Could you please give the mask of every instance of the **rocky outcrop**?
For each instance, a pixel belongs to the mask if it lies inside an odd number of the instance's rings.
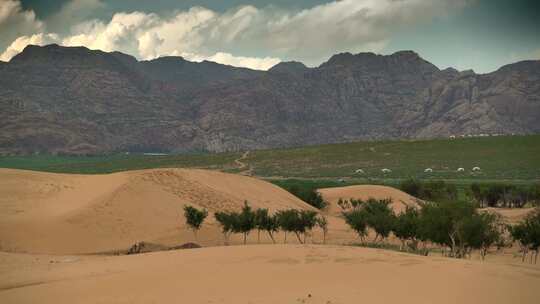
[[[319,67],[309,68],[298,62],[281,63],[267,72],[232,67],[209,62],[193,63],[178,57],[168,57],[139,62],[129,55],[89,50],[81,47],[73,48],[51,45],[43,47],[30,46],[8,63],[0,64],[0,154],[48,153],[89,154],[122,151],[168,152],[203,151],[216,152],[342,142],[364,139],[418,138],[445,137],[452,135],[490,133],[505,134],[540,133],[540,61],[525,61],[505,66],[492,73],[480,75],[470,71],[440,70],[411,51],[403,51],[386,56],[369,53],[335,55]]]

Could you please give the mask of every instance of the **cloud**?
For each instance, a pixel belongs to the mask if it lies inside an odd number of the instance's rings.
[[[4,50],[9,45],[18,37],[25,35],[31,35],[37,33],[41,33],[44,29],[43,23],[37,19],[34,12],[30,10],[24,10],[21,5],[20,1],[16,0],[0,0],[0,50]]]
[[[47,30],[50,31],[60,33],[68,33],[70,28],[65,25],[74,25],[96,17],[97,13],[104,9],[106,7],[102,0],[72,0],[63,4],[59,11],[46,19],[45,22],[47,26]]]
[[[228,53],[219,52],[211,56],[202,56],[195,54],[188,53],[184,53],[180,54],[174,53],[171,55],[179,55],[190,61],[199,62],[206,60],[222,64],[240,67],[246,67],[257,70],[267,70],[282,61],[278,58],[268,57],[262,58],[250,57],[234,56]]]
[[[60,38],[55,34],[47,34],[39,33],[41,34],[36,34],[29,36],[22,36],[18,38],[9,45],[5,51],[0,55],[0,60],[5,61],[9,61],[12,57],[21,52],[26,46],[30,44],[35,45],[45,45],[58,42]]]
[[[116,12],[109,21],[95,19],[82,21],[72,25],[68,33],[61,33],[62,44],[70,46],[85,46],[106,51],[119,51],[131,54],[141,59],[151,59],[159,56],[172,55],[181,55],[192,60],[210,60],[232,65],[249,67],[256,69],[268,69],[282,59],[302,61],[310,65],[316,65],[335,53],[345,51],[355,52],[366,51],[380,52],[388,43],[394,32],[404,27],[417,25],[467,5],[467,0],[340,0],[298,11],[288,11],[270,6],[261,9],[250,5],[238,7],[223,13],[219,13],[202,7],[194,7],[188,10],[160,14],[141,12]],[[77,7],[84,5],[91,8],[99,7],[101,0],[75,0],[63,7],[58,16],[64,16]]]

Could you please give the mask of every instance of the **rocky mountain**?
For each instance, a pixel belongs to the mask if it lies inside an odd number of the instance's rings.
[[[309,68],[298,62],[280,63],[267,72],[231,67],[210,62],[194,63],[178,57],[166,57],[148,61],[138,61],[132,57],[118,52],[108,53],[80,47],[29,46],[9,62],[0,64],[0,150],[2,154],[50,153],[87,154],[125,151],[146,152],[228,151],[342,142],[368,139],[427,138],[466,134],[527,134],[540,132],[540,61],[525,61],[505,66],[492,73],[479,75],[471,71],[440,70],[411,51],[402,51],[386,56],[369,53],[335,55],[319,67]]]

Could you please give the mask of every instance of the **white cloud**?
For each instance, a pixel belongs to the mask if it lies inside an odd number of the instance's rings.
[[[24,10],[21,5],[20,1],[16,0],[0,0],[0,50],[3,50],[17,38],[23,35],[29,35],[42,32],[44,30],[44,26],[42,22],[36,19],[35,13],[30,10]]]
[[[222,64],[240,67],[246,67],[257,70],[267,70],[282,61],[278,58],[268,57],[263,58],[251,57],[234,56],[228,53],[219,52],[215,54],[210,56],[202,56],[195,54],[188,53],[184,53],[180,54],[174,53],[171,55],[179,55],[190,61],[199,62],[206,60]]]
[[[7,47],[7,48],[0,56],[0,60],[5,61],[9,61],[12,57],[21,52],[26,46],[30,44],[35,45],[45,45],[58,42],[60,38],[55,34],[45,34],[39,33],[41,34],[36,34],[29,36],[22,36],[13,41],[11,45]]]
[[[92,18],[100,10],[105,8],[105,4],[100,0],[72,0],[63,4],[59,11],[45,20],[48,31],[59,32],[65,33],[69,32],[69,25],[72,25],[80,23]]]
[[[341,0],[299,11],[286,11],[270,7],[260,9],[253,6],[242,6],[223,13],[219,13],[202,7],[195,7],[185,11],[171,12],[165,15],[141,12],[123,12],[115,13],[110,21],[97,20],[89,20],[72,25],[69,34],[62,34],[62,44],[72,46],[81,45],[106,51],[119,51],[131,54],[142,59],[151,59],[159,56],[180,54],[191,60],[210,60],[237,66],[242,66],[258,69],[268,69],[282,58],[299,60],[314,66],[337,52],[381,51],[387,44],[393,32],[403,27],[416,25],[420,22],[428,21],[435,16],[441,16],[467,3],[467,0]],[[97,0],[74,0],[71,5],[66,5],[62,11],[71,12],[71,8],[81,6],[98,7],[101,1]]]

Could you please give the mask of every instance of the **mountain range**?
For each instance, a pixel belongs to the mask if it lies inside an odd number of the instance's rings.
[[[96,154],[118,152],[160,152],[175,153],[201,151],[219,152],[345,142],[360,140],[434,138],[474,134],[523,134],[540,133],[540,61],[523,61],[504,66],[490,74],[477,74],[472,71],[460,71],[450,68],[441,70],[412,51],[402,51],[389,55],[343,53],[335,55],[318,67],[310,68],[299,62],[282,62],[265,72],[228,66],[206,61],[195,63],[179,57],[163,57],[147,61],[139,61],[134,57],[117,52],[110,53],[79,47],[64,47],[52,44],[44,47],[30,45],[8,62],[0,62],[0,154],[52,153],[57,154]]]

